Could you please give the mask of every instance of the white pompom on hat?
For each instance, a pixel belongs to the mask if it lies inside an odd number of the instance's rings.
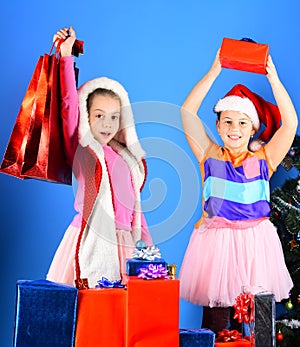
[[[260,96],[250,90],[245,86],[241,84],[237,84],[221,99],[217,102],[214,108],[214,112],[218,113],[227,110],[238,111],[246,114],[251,120],[256,133],[260,128],[260,124],[263,123],[265,127],[258,139],[253,141],[250,145],[250,149],[254,151],[258,150],[262,144],[268,141],[280,127],[281,116],[277,106],[265,100]]]

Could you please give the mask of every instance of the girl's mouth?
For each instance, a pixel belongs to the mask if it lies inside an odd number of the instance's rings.
[[[228,137],[232,140],[237,140],[241,138],[241,136],[237,135],[228,135]]]
[[[101,135],[105,137],[109,137],[111,134],[112,133],[106,132],[100,132]]]

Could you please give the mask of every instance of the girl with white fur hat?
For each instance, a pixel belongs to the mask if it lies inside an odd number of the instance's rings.
[[[204,306],[202,326],[217,332],[228,327],[231,307],[235,304],[235,300],[244,288],[254,294],[261,291],[273,292],[276,302],[288,297],[293,284],[285,264],[282,248],[276,229],[269,219],[270,211],[270,199],[269,180],[276,169],[290,148],[296,132],[298,121],[292,101],[279,78],[275,67],[269,55],[267,63],[267,75],[277,106],[268,102],[242,85],[236,85],[215,106],[214,110],[218,115],[216,126],[224,146],[216,145],[208,135],[197,113],[202,102],[221,70],[218,51],[214,62],[206,75],[194,87],[182,106],[182,116],[183,126],[190,146],[199,162],[203,187],[203,216],[196,224],[187,249],[180,272],[181,290],[181,298],[196,304]],[[265,124],[265,129],[260,135],[260,139],[255,141],[248,150],[249,142],[253,135],[258,132],[261,123]]]
[[[126,271],[125,266],[126,258],[131,258],[136,242],[141,239],[145,241],[147,245],[152,245],[152,240],[145,219],[141,210],[140,192],[145,182],[146,174],[145,154],[137,137],[132,111],[127,93],[121,84],[114,80],[104,77],[96,78],[85,83],[77,91],[76,86],[73,58],[71,54],[76,37],[75,30],[71,27],[59,30],[54,36],[54,41],[60,42],[60,75],[62,106],[62,115],[66,155],[71,165],[78,184],[75,201],[75,208],[78,213],[67,230],[57,250],[47,276],[47,280],[75,285],[79,288],[90,287],[95,287],[97,281],[105,277],[111,281],[122,279]]]

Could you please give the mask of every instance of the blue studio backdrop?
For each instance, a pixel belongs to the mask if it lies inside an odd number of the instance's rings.
[[[79,85],[89,79],[100,76],[108,76],[121,82],[128,91],[134,109],[138,134],[147,153],[149,176],[142,196],[145,215],[155,242],[167,262],[176,264],[178,274],[193,226],[201,212],[201,190],[199,183],[198,165],[188,145],[182,130],[179,108],[193,86],[208,70],[224,37],[236,38],[249,37],[261,43],[269,44],[271,54],[282,81],[288,90],[298,113],[300,109],[299,81],[300,29],[298,21],[299,5],[297,0],[281,2],[252,0],[251,4],[243,1],[157,1],[108,1],[94,0],[65,2],[54,0],[50,2],[33,0],[29,1],[12,0],[1,5],[1,96],[0,155],[2,159],[19,109],[39,55],[49,52],[53,34],[61,27],[72,25],[76,30],[77,38],[85,42],[85,54],[75,59],[79,70]],[[45,277],[55,251],[74,214],[73,204],[74,196],[72,187],[34,180],[23,181],[0,173],[0,218],[1,290],[0,340],[3,347],[11,346],[14,326],[15,288],[18,279],[40,279]],[[212,110],[213,104],[236,83],[243,83],[270,101],[274,101],[267,78],[262,75],[224,69],[204,101],[201,114],[212,137],[219,141],[215,127],[215,116]],[[184,328],[201,327],[202,308],[180,301],[180,326]],[[292,170],[288,172],[280,166],[271,181],[272,188],[282,184],[288,177],[297,174]]]

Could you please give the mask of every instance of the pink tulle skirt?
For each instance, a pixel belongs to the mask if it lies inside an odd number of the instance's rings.
[[[60,283],[67,284],[74,286],[75,274],[75,253],[78,236],[81,228],[71,224],[66,231],[61,242],[58,247],[51,264],[47,276],[47,280]],[[120,279],[126,274],[126,259],[132,258],[132,253],[135,247],[131,232],[130,231],[116,230],[116,234],[118,243],[118,251],[120,271]]]
[[[246,288],[254,293],[261,292],[273,292],[276,302],[289,297],[289,292],[293,284],[285,263],[281,244],[275,226],[267,219],[252,221],[229,221],[219,217],[215,217],[211,219],[206,219],[200,227],[194,230],[184,257],[179,276],[181,288],[181,297],[185,300],[200,305],[214,307],[225,307],[232,306],[235,302],[235,298]]]

